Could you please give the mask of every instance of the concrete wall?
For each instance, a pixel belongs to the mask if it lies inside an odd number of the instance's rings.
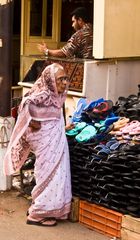
[[[139,32],[140,24],[140,0],[94,0],[94,52],[93,54],[95,58],[106,58],[127,57],[131,57],[140,56],[140,30]]]

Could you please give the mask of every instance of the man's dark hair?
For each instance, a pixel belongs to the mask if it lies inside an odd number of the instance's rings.
[[[80,7],[76,8],[73,12],[72,10],[71,15],[72,16],[76,17],[74,18],[78,20],[80,17],[85,23],[89,22],[89,15],[86,8],[84,7]]]

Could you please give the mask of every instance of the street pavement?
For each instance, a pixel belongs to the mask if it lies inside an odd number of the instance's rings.
[[[97,232],[89,229],[83,225],[79,223],[73,223],[69,221],[59,221],[56,227],[47,227],[27,225],[26,222],[26,213],[29,206],[29,201],[21,196],[17,190],[10,190],[12,191],[0,192],[0,240],[109,240],[113,238],[108,237]]]

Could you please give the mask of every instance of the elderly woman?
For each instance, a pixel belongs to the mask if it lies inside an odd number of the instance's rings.
[[[55,226],[57,219],[67,219],[68,213],[70,212],[71,198],[70,168],[68,147],[65,132],[64,121],[62,111],[62,106],[65,100],[69,83],[69,79],[66,74],[62,66],[56,63],[54,63],[46,67],[39,78],[28,93],[24,96],[19,108],[19,113],[17,121],[13,131],[4,161],[4,170],[6,175],[10,175],[19,170],[24,163],[30,151],[35,152],[36,158],[34,172],[36,184],[32,191],[32,204],[28,211],[27,224],[46,226]]]

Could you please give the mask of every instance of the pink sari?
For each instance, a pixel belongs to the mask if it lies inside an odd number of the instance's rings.
[[[19,114],[4,160],[4,168],[5,174],[9,175],[19,170],[24,163],[28,155],[31,150],[35,153],[36,157],[34,172],[36,181],[36,184],[32,192],[32,204],[29,209],[29,213],[32,218],[53,217],[60,219],[65,219],[70,211],[71,199],[71,188],[70,169],[69,154],[66,136],[65,135],[64,119],[62,113],[62,106],[66,97],[66,93],[59,95],[56,88],[55,79],[56,64],[53,64],[45,68],[45,69],[28,94],[23,99],[20,106]],[[33,133],[28,126],[31,119],[41,121],[41,129]],[[57,68],[62,68],[62,66],[57,64]]]

